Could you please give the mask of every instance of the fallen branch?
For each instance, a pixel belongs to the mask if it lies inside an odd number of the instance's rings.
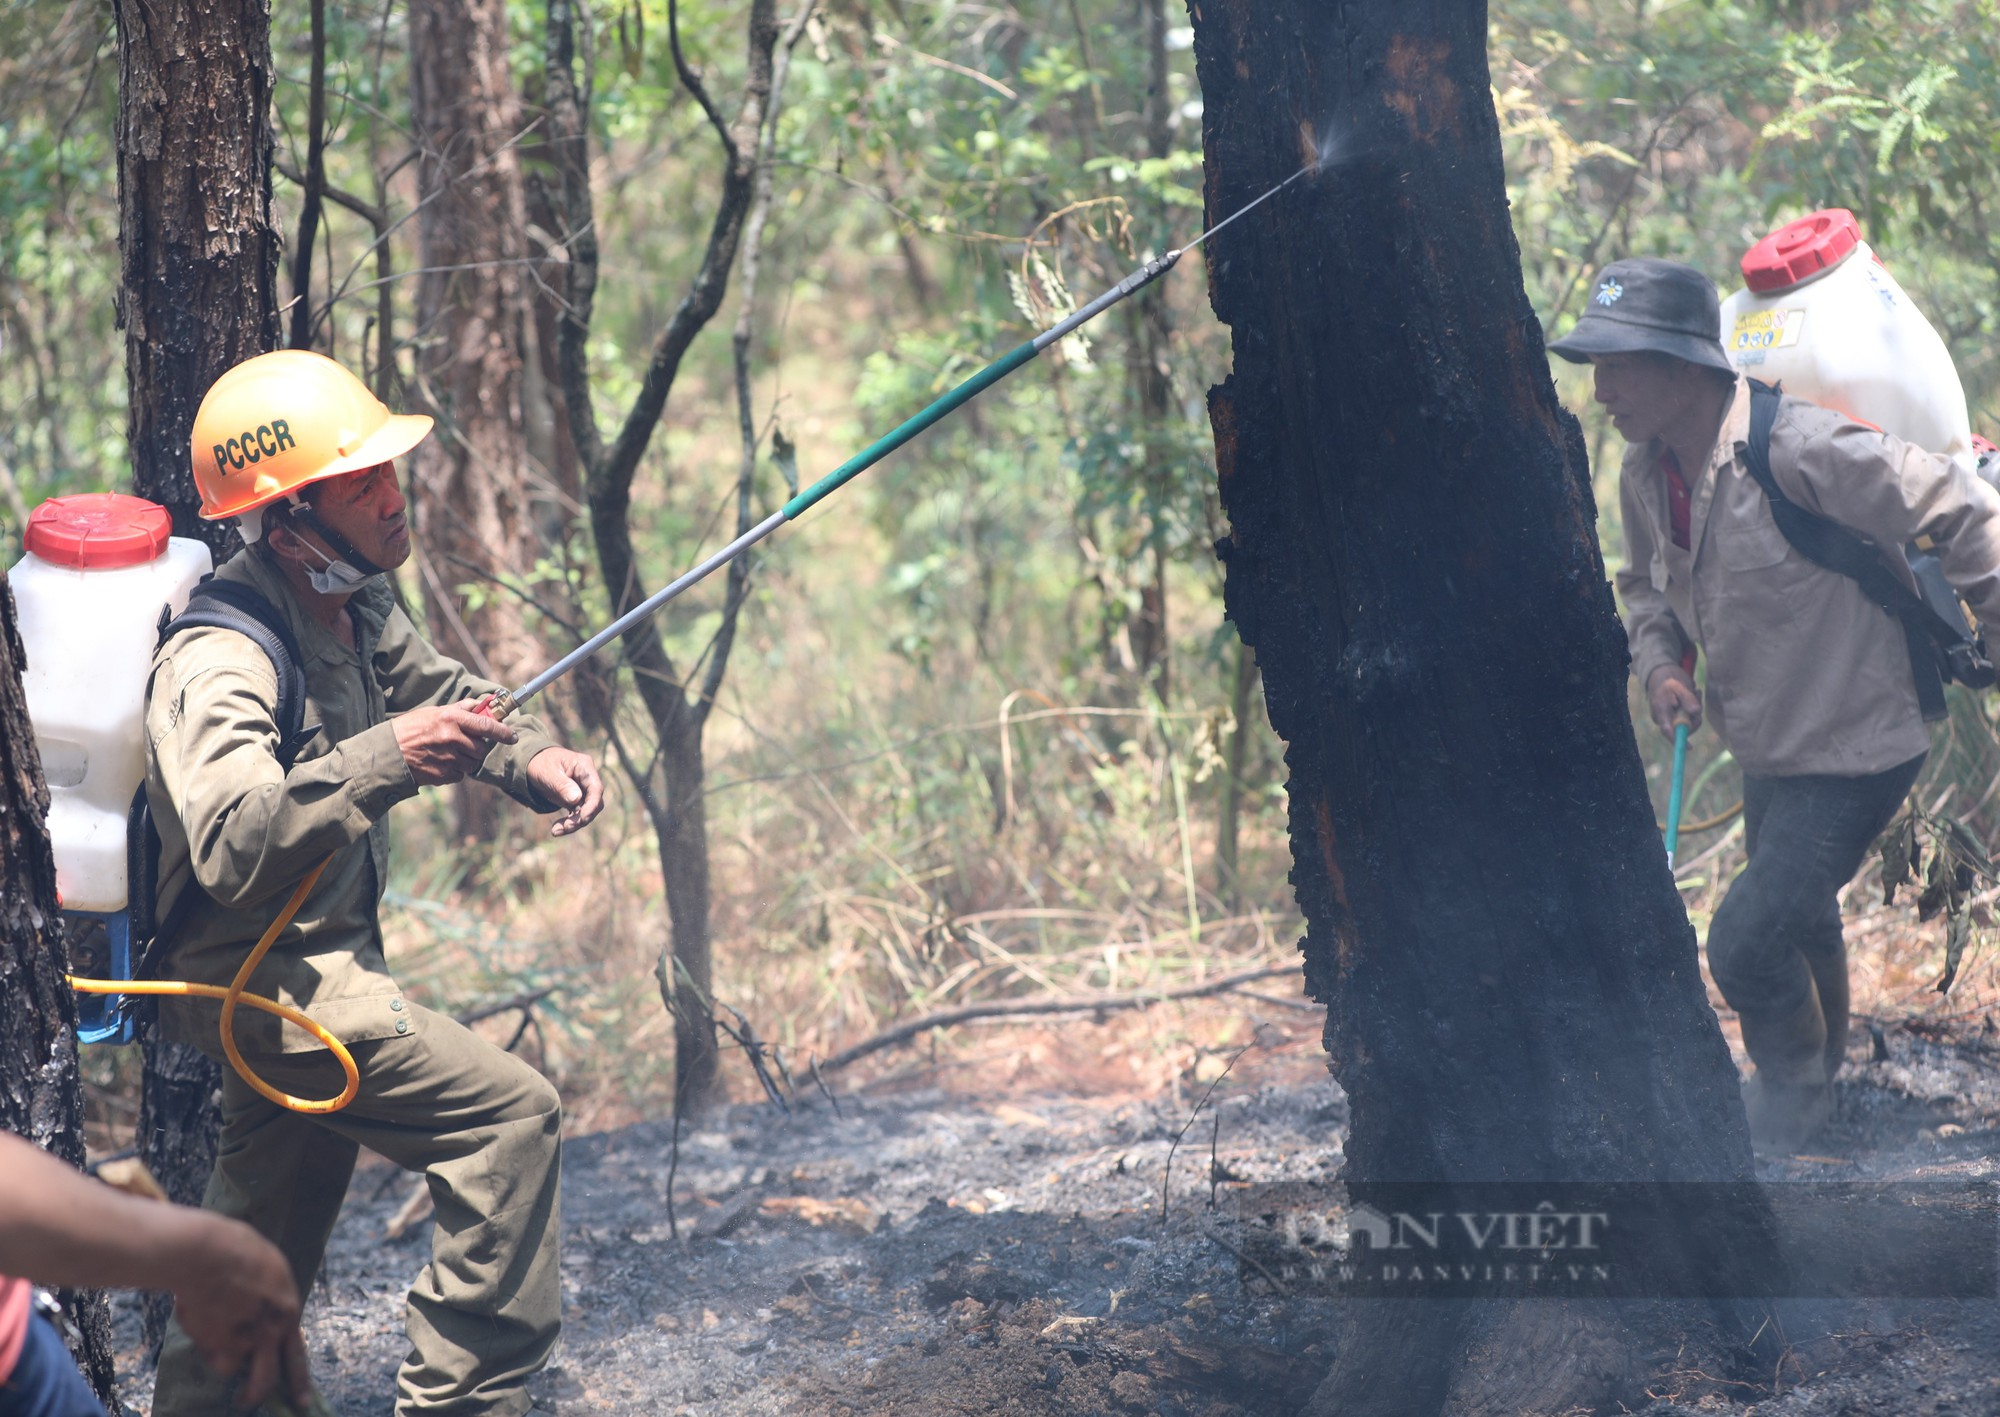
[[[871,1054],[905,1043],[929,1031],[982,1018],[1113,1012],[1148,1007],[1159,1003],[1224,993],[1248,983],[1297,973],[1299,965],[1283,965],[1239,972],[1202,983],[1160,990],[1147,990],[1066,997],[1040,997],[971,1004],[924,1015],[876,1035],[838,1053],[819,1065],[823,1073],[843,1068]]]
[[[1309,999],[1288,999],[1245,988],[1238,988],[1230,991],[1239,996],[1275,1006],[1298,1011],[1319,1013],[1325,1011],[1326,1005]]]

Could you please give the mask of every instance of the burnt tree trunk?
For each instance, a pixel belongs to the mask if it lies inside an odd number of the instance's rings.
[[[1626,709],[1627,652],[1596,539],[1594,505],[1580,428],[1556,400],[1509,220],[1497,123],[1489,97],[1486,6],[1476,0],[1407,0],[1328,6],[1309,0],[1192,0],[1212,221],[1329,151],[1329,167],[1221,234],[1209,251],[1212,306],[1233,331],[1234,371],[1209,400],[1229,536],[1221,542],[1228,614],[1258,657],[1271,721],[1287,744],[1293,882],[1309,926],[1303,947],[1308,992],[1330,1006],[1324,1041],[1353,1108],[1345,1181],[1666,1181],[1746,1179],[1753,1166],[1734,1073],[1701,981],[1694,938],[1664,862]],[[1637,1347],[1609,1311],[1562,1304],[1401,1300],[1351,1305],[1336,1365],[1310,1410],[1327,1414],[1540,1413],[1630,1396]]]
[[[0,1127],[81,1168],[85,1152],[74,995],[65,983],[66,949],[60,925],[54,857],[46,826],[49,799],[21,682],[24,656],[11,589],[0,579]],[[101,1398],[112,1403],[114,1377],[108,1313],[100,1293],[61,1295],[85,1338],[78,1360]]]
[[[417,291],[415,386],[422,405],[438,419],[437,432],[413,454],[410,480],[423,594],[433,636],[441,648],[492,678],[518,685],[540,667],[542,656],[519,599],[498,584],[522,585],[543,551],[530,504],[532,488],[522,416],[526,233],[525,196],[518,152],[524,122],[508,62],[507,10],[501,0],[415,0],[410,15],[411,112],[418,150],[420,276]],[[499,824],[497,797],[470,785],[456,794],[460,832],[477,840],[490,839]]]
[[[233,524],[200,521],[188,445],[195,413],[209,385],[232,365],[282,344],[276,288],[281,237],[272,214],[269,7],[258,0],[226,0],[196,7],[115,0],[120,62],[118,127],[121,267],[120,319],[126,331],[129,437],[135,492],[170,507],[176,534],[206,540],[219,560],[240,545]],[[161,1039],[149,1028],[142,1031],[145,1055],[138,1146],[148,1167],[176,1202],[198,1204],[214,1161],[220,1068],[197,1050]],[[170,1306],[162,1295],[147,1304],[147,1337],[156,1342]]]

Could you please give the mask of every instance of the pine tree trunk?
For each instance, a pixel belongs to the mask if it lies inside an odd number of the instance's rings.
[[[1234,669],[1231,705],[1233,728],[1226,751],[1216,848],[1218,894],[1232,912],[1242,910],[1243,894],[1240,867],[1240,818],[1245,789],[1245,772],[1253,729],[1251,723],[1252,697],[1259,678],[1254,654],[1246,645],[1238,644]]]
[[[1511,228],[1486,63],[1486,6],[1476,0],[1393,0],[1328,7],[1313,0],[1193,0],[1211,221],[1229,213],[1330,148],[1333,164],[1222,234],[1208,252],[1213,308],[1233,330],[1234,372],[1209,401],[1229,536],[1221,542],[1228,613],[1261,666],[1271,723],[1288,744],[1290,823],[1308,990],[1329,1006],[1325,1043],[1353,1109],[1344,1180],[1719,1180],[1749,1177],[1752,1163],[1733,1070],[1702,984],[1693,935],[1664,862],[1626,709],[1627,653],[1598,546],[1581,431],[1556,400]],[[1606,1315],[1562,1303],[1401,1301],[1351,1307],[1338,1363],[1310,1411],[1344,1416],[1555,1412],[1632,1396],[1634,1346]]]
[[[149,1011],[141,1015],[140,1036],[144,1059],[140,1109],[136,1125],[136,1141],[146,1165],[174,1203],[199,1206],[215,1162],[219,1139],[221,1067],[197,1048],[165,1039]],[[173,1309],[172,1295],[162,1290],[145,1294],[142,1309],[142,1336],[148,1354],[157,1354]]]
[[[172,509],[176,535],[206,539],[220,559],[239,544],[232,525],[201,522],[190,468],[189,439],[199,400],[219,375],[245,358],[279,347],[276,287],[281,236],[272,222],[269,10],[260,0],[225,0],[193,7],[116,0],[114,7],[120,43],[118,142],[122,272],[119,316],[126,332],[129,436],[136,492]]]
[[[205,539],[220,560],[240,544],[232,523],[201,522],[190,467],[190,435],[199,401],[216,378],[240,361],[281,344],[276,287],[281,236],[272,221],[269,9],[261,0],[226,0],[196,7],[115,0],[120,62],[118,137],[122,279],[119,315],[126,331],[130,445],[136,493],[171,508],[176,535]],[[149,1034],[145,1042],[138,1146],[144,1161],[173,1200],[197,1203],[212,1167],[218,1126],[219,1067],[196,1049]],[[167,1309],[164,1298],[147,1303],[147,1332],[156,1339]]]
[[[523,584],[542,552],[531,507],[531,483],[522,417],[523,348],[529,308],[524,292],[525,196],[517,152],[523,121],[508,62],[507,11],[501,0],[415,0],[410,17],[411,110],[421,157],[418,165],[420,268],[416,323],[420,335],[415,391],[439,428],[412,456],[409,481],[422,560],[419,569],[433,637],[445,652],[508,684],[519,684],[540,667],[542,658],[519,599],[495,583]],[[460,833],[484,840],[499,827],[499,803],[492,792],[472,785],[457,794]]]
[[[21,682],[24,656],[11,589],[0,580],[0,1127],[22,1136],[76,1167],[84,1164],[83,1103],[78,1064],[75,999],[64,980],[67,959],[58,910],[54,857],[46,826],[49,799]],[[102,1399],[112,1402],[114,1377],[107,1310],[101,1293],[65,1293],[59,1296],[84,1335],[79,1361]]]

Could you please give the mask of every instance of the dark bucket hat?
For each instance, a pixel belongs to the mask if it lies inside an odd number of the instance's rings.
[[[1585,363],[1597,354],[1656,352],[1729,373],[1735,372],[1720,343],[1720,306],[1714,282],[1692,266],[1656,258],[1639,257],[1618,260],[1604,267],[1591,287],[1590,304],[1565,337],[1548,345],[1550,351],[1574,363]]]

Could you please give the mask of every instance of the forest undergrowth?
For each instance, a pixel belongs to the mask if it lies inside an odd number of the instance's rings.
[[[959,700],[941,693],[876,739],[828,721],[785,746],[744,726],[739,750],[722,759],[714,782],[718,1003],[729,1026],[723,1071],[728,1101],[819,1089],[813,1066],[894,1025],[942,1008],[998,1000],[1062,1000],[1171,990],[1261,968],[1282,972],[1216,995],[1121,1011],[981,1021],[933,1031],[855,1063],[839,1086],[921,1084],[969,1094],[1050,1093],[1107,1097],[1199,1096],[1253,1040],[1290,1057],[1284,1075],[1308,1074],[1324,1063],[1313,1037],[1319,1015],[1292,971],[1301,926],[1286,889],[1282,799],[1272,794],[1244,822],[1240,898],[1216,892],[1214,813],[1184,811],[1174,783],[1202,777],[1216,718],[1004,695],[988,722],[938,722]],[[415,998],[455,1014],[494,1010],[475,1025],[495,1042],[519,1049],[557,1082],[578,1135],[670,1114],[673,1030],[656,975],[667,933],[656,861],[628,787],[613,780],[608,814],[583,842],[552,843],[520,827],[500,846],[453,845],[449,801],[439,796],[401,822],[384,918],[392,965]],[[1946,924],[1920,920],[1912,894],[1884,904],[1875,857],[1843,894],[1857,1027],[1947,1037],[1991,1019],[2000,1003],[2000,888],[1974,895],[1972,944],[1949,992],[1940,994]],[[1986,831],[2000,791],[2000,746],[1981,707],[1957,698],[1913,801]],[[1740,817],[1684,843],[1678,880],[1698,937],[1745,859]],[[131,1050],[90,1051],[93,1149],[107,1151],[129,1142]],[[1741,795],[1732,763],[1696,758],[1687,818],[1722,815]],[[1640,740],[1663,813],[1668,755],[1648,734]],[[1276,1014],[1311,1026],[1267,1036],[1256,1023]],[[1724,1031],[1743,1062],[1732,1012],[1711,988]],[[773,680],[758,707],[785,710]]]
[[[834,699],[825,682],[770,663],[828,663],[840,635],[862,631],[791,586],[770,597],[781,624],[753,629],[750,651],[764,660],[718,708],[709,792],[718,1009],[725,1026],[723,1078],[731,1101],[760,1096],[760,1074],[782,1091],[814,1088],[813,1064],[894,1024],[936,1009],[999,999],[1066,999],[1167,990],[1261,968],[1282,971],[1254,984],[1256,1012],[1310,1010],[1294,970],[1300,923],[1289,896],[1282,793],[1244,787],[1235,891],[1224,891],[1217,871],[1217,803],[1233,732],[1258,735],[1241,762],[1269,782],[1278,750],[1258,707],[1250,725],[1233,725],[1226,704],[1207,711],[1071,701],[1041,689],[990,690],[983,715],[970,716],[968,686],[912,676],[896,661]],[[429,1006],[462,1015],[509,1003],[476,1026],[541,1065],[562,1089],[575,1132],[667,1115],[673,1090],[673,1030],[657,972],[669,935],[657,857],[629,780],[607,770],[608,810],[584,837],[553,842],[522,815],[498,843],[453,842],[450,796],[430,792],[398,814],[383,919],[389,962],[408,992]],[[1096,1026],[1031,1018],[1008,1027],[1008,1067],[991,1066],[984,1028],[944,1030],[856,1065],[872,1077],[918,1062],[946,1079],[1153,1094],[1177,1077],[1204,1084],[1249,1036],[1243,1004],[1225,997],[1103,1014]],[[98,1145],[117,1146],[129,1125],[133,1050],[97,1050],[91,1092]]]

